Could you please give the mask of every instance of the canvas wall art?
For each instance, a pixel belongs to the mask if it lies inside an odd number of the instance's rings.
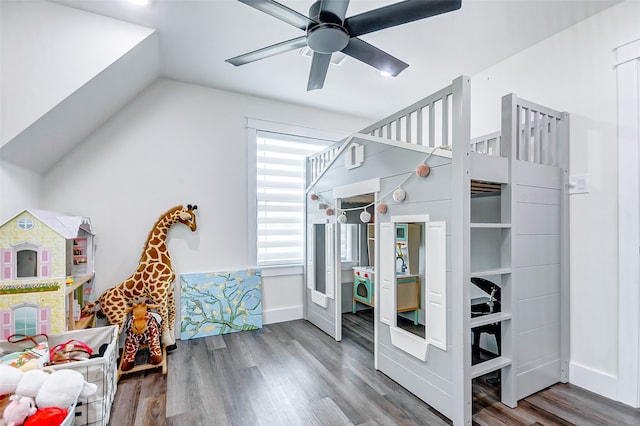
[[[262,282],[261,269],[250,269],[231,272],[220,272],[181,274],[181,339],[183,340],[233,332],[258,329],[262,327]]]

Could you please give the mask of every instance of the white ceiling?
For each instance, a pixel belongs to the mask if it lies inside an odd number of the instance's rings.
[[[54,0],[58,3],[153,28],[159,32],[161,76],[211,87],[297,103],[377,119],[401,109],[445,85],[459,75],[473,75],[533,44],[619,2],[619,0],[463,0],[461,10],[365,35],[361,38],[411,65],[396,78],[383,78],[374,69],[349,57],[340,66],[330,66],[324,89],[307,92],[306,87],[311,59],[293,51],[239,67],[226,63],[225,59],[282,41],[304,35],[302,31],[235,0],[154,0],[146,7],[132,5],[126,0]],[[347,11],[348,16],[395,2],[395,0],[352,0]],[[305,15],[313,0],[280,0],[283,4]]]
[[[410,67],[395,78],[383,78],[374,69],[349,57],[339,66],[330,66],[324,89],[307,92],[306,87],[311,59],[293,51],[239,67],[225,63],[225,59],[282,41],[304,35],[302,31],[235,0],[154,0],[146,7],[132,5],[126,0],[58,0],[59,3],[153,28],[159,32],[161,74],[166,77],[207,86],[287,101],[377,119],[402,108],[445,85],[460,74],[472,75],[505,58],[618,2],[613,0],[463,0],[461,10],[365,35],[362,39],[409,63]],[[387,0],[352,0],[347,11],[348,16],[395,2]],[[312,0],[280,0],[283,4],[306,15]]]

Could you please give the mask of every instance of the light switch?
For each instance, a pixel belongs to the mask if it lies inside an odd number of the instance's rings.
[[[571,175],[569,181],[569,193],[572,194],[589,193],[589,175]]]

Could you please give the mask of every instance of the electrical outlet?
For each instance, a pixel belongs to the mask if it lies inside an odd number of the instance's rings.
[[[569,181],[569,193],[574,194],[589,193],[589,175],[571,175]]]

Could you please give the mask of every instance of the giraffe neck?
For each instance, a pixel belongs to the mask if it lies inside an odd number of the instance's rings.
[[[171,267],[171,262],[166,241],[169,230],[178,220],[180,208],[174,208],[159,218],[150,232],[140,260],[139,270],[143,269],[150,263],[163,263]]]

